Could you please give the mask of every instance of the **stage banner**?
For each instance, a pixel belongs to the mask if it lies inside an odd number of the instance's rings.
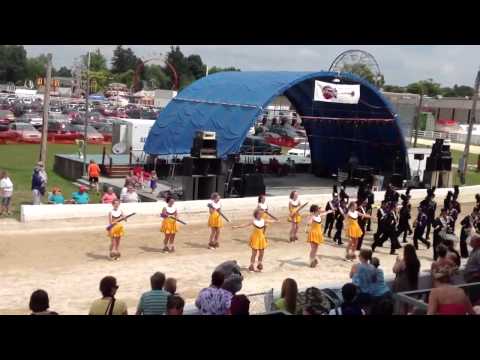
[[[315,80],[314,101],[318,101],[338,103],[353,104],[358,104],[360,97],[360,85],[338,84],[324,82]]]

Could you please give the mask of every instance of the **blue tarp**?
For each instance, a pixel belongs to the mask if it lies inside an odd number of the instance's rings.
[[[312,163],[318,172],[331,173],[344,166],[352,152],[358,156],[361,164],[392,171],[393,157],[397,154],[401,159],[394,172],[407,173],[407,157],[406,148],[399,124],[399,120],[392,107],[379,91],[364,80],[350,74],[326,72],[221,72],[200,79],[179,93],[160,114],[147,139],[144,149],[146,153],[154,155],[190,153],[194,134],[198,130],[215,131],[217,134],[218,152],[221,157],[238,152],[250,128],[269,103],[279,95],[285,95],[291,102],[302,119],[307,132],[311,149]],[[318,80],[330,82],[337,77],[341,78],[342,83],[361,84],[361,96],[359,104],[344,104],[313,101],[314,81]],[[355,121],[355,119],[365,119],[369,121]],[[382,122],[389,118],[390,122]]]

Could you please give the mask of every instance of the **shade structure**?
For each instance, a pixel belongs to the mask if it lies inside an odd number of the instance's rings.
[[[221,72],[199,79],[179,93],[160,114],[145,143],[144,152],[153,155],[178,154],[188,154],[191,149],[194,135],[197,130],[213,131],[217,132],[218,152],[219,156],[224,157],[238,152],[249,130],[271,101],[281,94],[287,97],[301,117],[306,130],[311,150],[312,167],[315,173],[328,175],[345,166],[352,153],[357,156],[360,164],[372,167],[381,171],[393,172],[408,176],[408,164],[407,149],[400,125],[400,119],[387,99],[369,82],[350,73],[316,72],[249,71],[247,72]],[[357,104],[334,103],[314,101],[315,80],[360,85],[360,98]]]

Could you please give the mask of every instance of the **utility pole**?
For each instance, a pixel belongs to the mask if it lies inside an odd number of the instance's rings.
[[[52,55],[48,53],[47,57],[48,63],[47,61],[46,78],[46,83],[44,89],[44,95],[43,118],[42,131],[41,146],[39,160],[43,162],[46,170],[47,151],[48,131],[49,105],[50,101],[49,96],[50,98],[51,75],[52,65]]]
[[[86,84],[87,82],[86,89],[86,103],[85,101],[86,107],[85,117],[84,132],[83,155],[83,175],[86,176],[86,162],[87,140],[87,132],[89,113],[89,106],[90,84],[89,70],[90,66],[90,52],[89,50],[87,57],[87,74],[86,78],[87,78]]]
[[[418,133],[419,129],[419,125],[421,113],[421,111],[423,103],[423,91],[421,91],[420,98],[416,114],[415,121],[415,131],[413,147],[416,148],[417,144]]]
[[[468,171],[468,158],[472,132],[474,123],[476,122],[476,110],[479,90],[480,84],[480,70],[478,70],[477,75],[475,81],[473,99],[472,108],[469,119],[469,124],[467,137],[463,155],[460,161],[459,168],[460,174],[460,178],[462,185],[465,184],[467,169]]]

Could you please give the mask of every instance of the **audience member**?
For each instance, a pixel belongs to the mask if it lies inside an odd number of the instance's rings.
[[[34,170],[32,175],[31,188],[33,196],[33,205],[40,205],[42,196],[45,194],[46,184],[42,175],[39,168],[37,166]]]
[[[240,267],[235,259],[230,261],[226,261],[219,265],[215,270],[223,273],[225,278],[223,283],[222,288],[230,292],[234,295],[241,290],[242,286],[243,277],[240,270]]]
[[[107,192],[104,193],[101,199],[101,202],[104,204],[112,204],[113,202],[113,201],[118,199],[116,194],[114,192],[112,187],[108,187]]]
[[[29,308],[32,312],[31,315],[57,315],[59,314],[53,311],[49,311],[49,298],[47,292],[40,289],[35,291],[31,295],[29,304]]]
[[[445,245],[441,244],[437,248],[437,260],[432,263],[431,266],[432,283],[432,287],[436,287],[437,283],[435,273],[438,269],[443,268],[441,269],[448,267],[452,274],[457,268],[456,264],[448,256],[448,249]]]
[[[371,294],[374,299],[374,301],[378,301],[385,298],[391,298],[391,291],[385,281],[384,276],[384,272],[380,267],[380,263],[379,258],[373,257],[371,263],[376,270],[376,274],[371,288]]]
[[[448,239],[443,241],[443,243],[447,248],[447,257],[453,262],[454,262],[458,269],[461,265],[461,257],[459,252],[455,249],[454,242],[453,240]]]
[[[393,291],[396,292],[412,291],[418,289],[418,281],[420,269],[420,262],[417,256],[415,247],[411,244],[407,244],[403,249],[403,258],[398,257],[393,267],[393,273],[396,275],[393,286]]]
[[[89,195],[85,186],[81,185],[79,188],[79,191],[72,193],[72,198],[71,203],[78,204],[88,204],[90,199],[89,200]]]
[[[221,288],[224,281],[224,276],[222,272],[218,271],[214,271],[212,275],[212,279],[210,287],[201,290],[196,300],[195,304],[202,314],[203,315],[224,315],[228,313],[231,305],[232,294],[228,291]]]
[[[250,300],[249,300],[247,296],[242,294],[243,295],[235,295],[232,297],[230,310],[230,314],[233,315],[249,315]]]
[[[93,159],[92,160],[91,159],[87,168],[87,172],[89,177],[89,182],[91,190],[95,185],[95,188],[98,195],[99,193],[99,177],[101,172],[100,168]]]
[[[452,275],[452,267],[448,265],[444,265],[436,268],[436,271],[432,274],[435,278],[437,286],[430,291],[428,305],[428,315],[456,315],[475,314],[470,300],[463,289],[450,284],[450,278]]]
[[[10,210],[11,200],[13,193],[13,183],[5,170],[0,173],[0,217],[4,213],[11,216]]]
[[[128,314],[126,302],[116,299],[115,295],[119,287],[115,278],[111,276],[105,276],[100,282],[99,288],[102,295],[102,298],[94,301],[91,306],[89,313],[89,315],[126,315]]]
[[[464,269],[464,280],[468,283],[480,282],[480,235],[476,234],[472,234],[470,242],[472,249]],[[480,299],[480,286],[475,288],[469,289],[469,293],[472,301],[476,306]]]
[[[139,202],[139,200],[138,195],[135,189],[132,185],[128,185],[127,187],[127,191],[125,194],[121,195],[121,198],[120,199],[122,203],[135,203]]]
[[[185,301],[180,296],[176,295],[171,295],[168,297],[167,304],[167,315],[183,315],[184,305],[185,307]]]
[[[394,306],[392,298],[384,297],[373,303],[370,309],[369,315],[380,316],[389,316],[393,315],[394,311]]]
[[[52,191],[48,198],[48,203],[51,204],[63,204],[65,203],[65,199],[60,189],[61,188],[55,187],[52,190]]]
[[[370,263],[372,252],[367,249],[362,249],[359,254],[359,263],[353,265],[350,274],[350,278],[352,279],[352,283],[358,287],[357,302],[363,307],[368,305],[371,301],[372,284],[376,279],[376,270],[374,266]]]
[[[298,292],[298,287],[296,281],[290,278],[288,278],[283,281],[281,290],[281,294],[280,298],[276,301],[274,305],[277,310],[287,311],[291,314],[296,314],[296,308]]]
[[[168,298],[171,294],[163,289],[165,282],[165,276],[162,272],[157,272],[152,275],[150,281],[152,290],[145,293],[141,296],[138,306],[136,314],[139,315],[163,315],[166,313],[167,303]]]
[[[329,315],[365,315],[365,313],[362,309],[359,304],[355,302],[357,295],[358,290],[357,286],[352,283],[346,283],[342,288],[342,296],[343,300],[342,304],[338,307],[330,311]]]
[[[165,282],[164,290],[168,292],[168,293],[172,295],[176,295],[177,285],[177,280],[173,278],[167,278]]]

